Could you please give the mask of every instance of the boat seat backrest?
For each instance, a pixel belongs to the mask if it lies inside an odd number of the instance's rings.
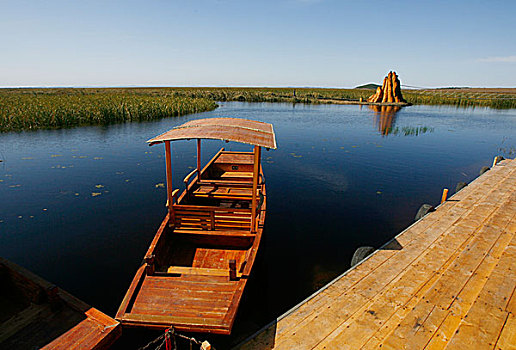
[[[174,205],[174,228],[184,228],[208,230],[223,230],[225,229],[250,230],[251,220],[251,211],[246,209],[242,209],[194,206]]]

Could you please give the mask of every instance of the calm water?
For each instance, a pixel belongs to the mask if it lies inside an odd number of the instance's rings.
[[[516,145],[516,110],[460,109],[445,107],[413,106],[397,111],[376,111],[360,106],[222,103],[220,108],[212,112],[152,122],[51,131],[0,134],[0,248],[0,255],[26,267],[110,315],[114,314],[164,215],[166,201],[163,145],[147,147],[146,140],[188,120],[219,116],[241,117],[265,121],[274,124],[279,150],[263,152],[263,166],[267,181],[268,209],[264,236],[252,277],[244,295],[232,336],[211,338],[214,345],[223,348],[284,312],[348,268],[354,250],[361,245],[380,246],[412,223],[416,211],[422,203],[437,204],[444,186],[453,193],[457,182],[472,182],[482,166],[490,166],[495,155],[514,156]],[[182,141],[173,143],[174,184],[180,187],[183,178],[195,164],[195,142]],[[203,144],[203,163],[221,147],[232,150],[249,150],[249,146],[207,140]],[[142,345],[157,334],[129,330],[124,333],[132,346]]]

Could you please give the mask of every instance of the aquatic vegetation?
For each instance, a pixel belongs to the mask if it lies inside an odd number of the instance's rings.
[[[280,102],[314,104],[335,103],[339,101],[353,101],[366,100],[373,92],[369,89],[280,88],[223,88],[217,87],[167,88],[98,88],[0,89],[0,132],[44,128],[59,128],[83,125],[108,124],[135,121],[144,121],[214,110],[217,106],[216,101],[269,102]],[[430,89],[428,90],[403,90],[404,97],[413,104],[448,105],[464,107],[479,106],[495,108],[516,108],[516,89]]]
[[[516,108],[516,90],[512,89],[431,89],[427,90],[404,90],[403,93],[409,103],[416,104],[439,105],[452,105],[460,107],[487,107],[499,109],[507,109]]]
[[[76,93],[77,89],[57,89],[41,90],[22,89],[18,91],[11,89],[0,91],[0,132],[19,130],[27,130],[43,128],[58,128],[98,124],[102,125],[130,121],[143,121],[156,119],[212,110],[218,107],[213,100],[185,97],[143,95],[132,93],[127,93],[121,90],[117,93],[105,92],[93,93],[87,89],[82,89],[84,94]]]
[[[401,128],[397,127],[393,129],[390,133],[394,135],[415,136],[416,136],[427,133],[432,133],[435,129],[432,127],[423,126],[419,127],[411,127],[407,126]]]

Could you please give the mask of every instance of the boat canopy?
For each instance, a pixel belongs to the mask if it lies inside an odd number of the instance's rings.
[[[275,149],[277,148],[273,126],[269,123],[237,118],[209,118],[190,121],[174,128],[166,132],[147,141],[151,146],[158,143],[169,141],[191,139],[212,139],[228,141],[232,141]]]

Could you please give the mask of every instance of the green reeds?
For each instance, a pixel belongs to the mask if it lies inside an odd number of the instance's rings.
[[[69,94],[33,93],[0,93],[0,131],[4,132],[8,131],[37,129],[42,128],[60,128],[87,125],[109,124],[130,121],[144,121],[207,111],[215,109],[217,105],[214,101],[206,99],[166,96],[153,96],[122,93],[118,94],[110,93],[103,93],[85,94],[77,93],[74,88]]]
[[[369,89],[276,88],[217,88],[197,87],[195,88],[60,88],[38,89],[0,89],[0,132],[44,128],[58,128],[92,124],[108,124],[129,121],[144,121],[212,110],[217,107],[215,101],[274,102],[303,103],[313,104],[322,103],[331,103],[335,100],[357,101],[361,99],[365,100],[375,92]],[[436,89],[432,90],[402,90],[405,99],[412,104],[449,105],[464,107],[480,106],[501,109],[516,108],[516,93],[509,88],[508,92],[470,91],[466,89]]]
[[[474,91],[468,92],[467,90],[451,91],[447,90],[443,91],[437,90],[404,90],[403,94],[407,101],[413,104],[440,105],[450,105],[460,107],[488,107],[498,109],[512,109],[516,108],[516,93],[479,93]]]

